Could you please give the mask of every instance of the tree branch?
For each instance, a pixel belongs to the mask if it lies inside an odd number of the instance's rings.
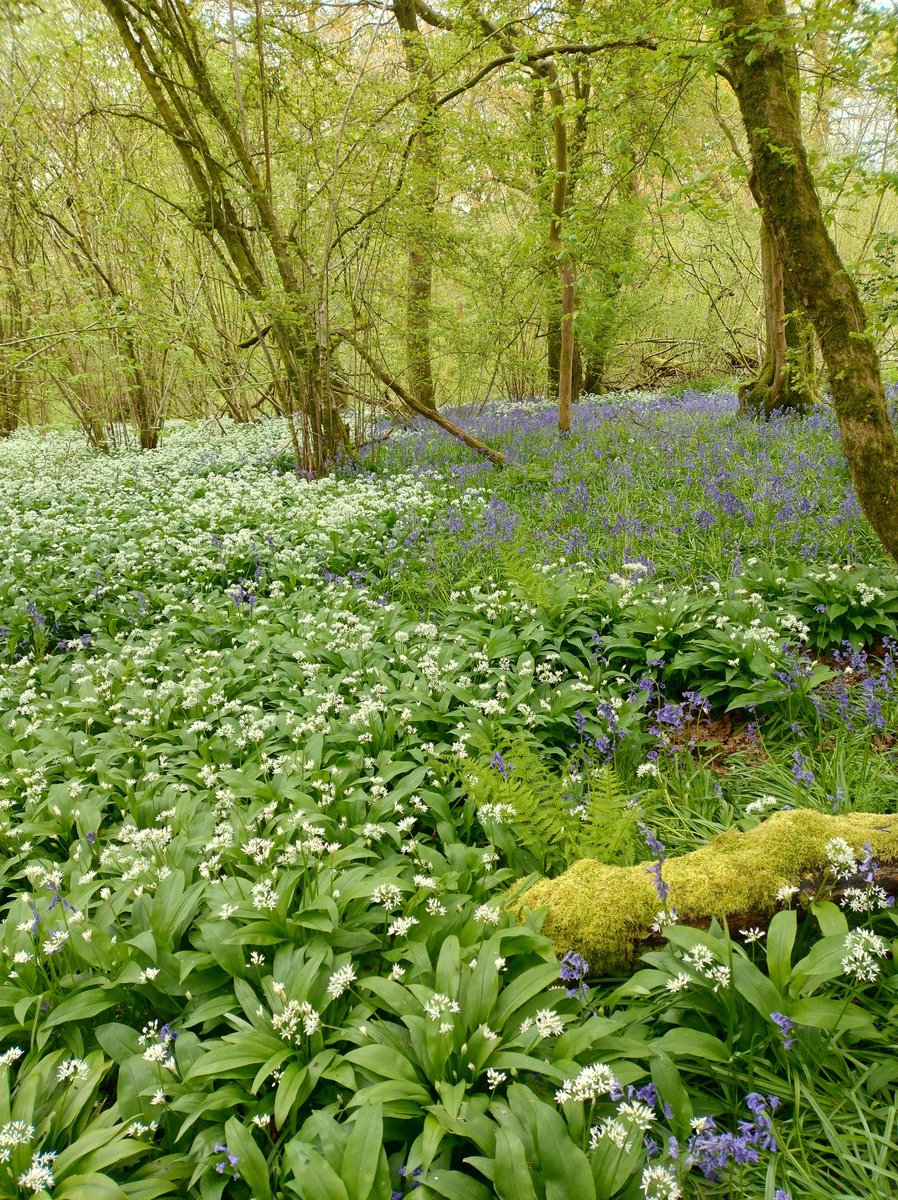
[[[478,439],[435,409],[422,404],[380,363],[355,338],[348,330],[338,330],[334,332],[350,345],[387,388],[394,393],[404,406],[417,414],[425,417],[497,465],[504,465],[505,461],[504,455]]]

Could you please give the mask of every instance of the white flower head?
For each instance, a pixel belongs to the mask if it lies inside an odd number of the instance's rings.
[[[60,1082],[66,1082],[72,1080],[82,1080],[86,1078],[88,1073],[88,1066],[86,1062],[79,1058],[71,1058],[61,1063],[57,1070],[57,1080]]]
[[[644,1170],[641,1181],[641,1187],[646,1200],[680,1200],[682,1193],[676,1177],[670,1169],[661,1165],[651,1165]]]
[[[607,1139],[620,1149],[627,1150],[630,1132],[624,1124],[616,1118],[606,1116],[599,1124],[591,1127],[589,1139],[589,1148],[594,1151],[603,1139]]]
[[[483,904],[474,910],[474,919],[489,925],[500,925],[502,915],[500,907]]]
[[[19,1186],[29,1190],[35,1194],[41,1191],[50,1191],[55,1185],[55,1176],[50,1166],[56,1157],[55,1152],[40,1152],[33,1155],[30,1168],[19,1176],[18,1181]]]
[[[543,1009],[535,1013],[534,1024],[541,1038],[560,1035],[564,1030],[564,1022],[560,1015],[553,1009]]]
[[[556,1093],[556,1103],[576,1101],[594,1100],[604,1095],[610,1095],[619,1089],[619,1081],[609,1066],[603,1063],[597,1063],[583,1068],[575,1078],[566,1081]]]
[[[844,838],[838,837],[832,839],[826,844],[825,851],[828,865],[838,878],[848,877],[857,873],[857,862],[854,851]]]
[[[332,973],[329,981],[327,989],[329,996],[333,999],[339,998],[357,978],[355,971],[351,964],[347,964]]]
[[[636,1127],[640,1133],[646,1132],[654,1122],[655,1118],[653,1111],[649,1106],[638,1100],[622,1102],[618,1108],[618,1117]]]
[[[667,980],[664,986],[668,992],[675,994],[685,990],[693,981],[691,977],[684,972],[680,972],[674,977]]]
[[[424,1003],[423,1008],[427,1016],[436,1021],[444,1021],[446,1014],[457,1014],[461,1011],[458,1002],[443,994],[434,993],[434,995]]]
[[[401,904],[402,898],[402,894],[398,886],[392,883],[379,884],[374,890],[371,898],[373,903],[381,905],[389,912],[395,909]]]

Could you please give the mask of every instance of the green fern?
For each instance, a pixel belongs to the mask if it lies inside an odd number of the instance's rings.
[[[516,869],[553,875],[564,870],[571,862],[584,857],[594,857],[606,862],[625,863],[632,862],[637,840],[636,816],[614,767],[607,765],[590,768],[585,776],[567,789],[563,783],[573,764],[551,759],[537,744],[519,737],[500,750],[507,767],[507,776],[484,762],[467,763],[464,779],[467,792],[479,811],[486,805],[505,805],[511,808],[504,822],[505,829],[492,830],[497,844]]]
[[[640,840],[637,809],[630,803],[630,798],[624,791],[618,774],[613,766],[606,764],[591,769],[587,780],[588,798],[585,811],[581,820],[578,857],[592,857],[607,863],[627,865],[635,861]]]

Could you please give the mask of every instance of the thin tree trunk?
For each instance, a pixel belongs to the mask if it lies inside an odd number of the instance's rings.
[[[550,267],[546,274],[551,274],[553,292],[548,303],[546,313],[547,362],[546,366],[548,395],[558,396],[561,352],[561,309],[555,285],[557,270],[556,264],[550,260]]]
[[[128,0],[102,0],[128,55],[184,165],[202,208],[195,225],[207,238],[219,238],[247,295],[271,316],[270,329],[282,370],[290,417],[296,400],[302,417],[302,442],[299,466],[316,473],[322,471],[347,442],[347,429],[336,411],[327,373],[323,367],[309,295],[296,268],[296,258],[275,212],[271,191],[227,106],[212,81],[192,18],[178,0],[140,10]],[[254,251],[230,190],[236,176],[253,205],[260,231],[270,251],[279,284],[273,287]],[[220,162],[205,131],[209,126],[221,136],[229,162],[227,167]],[[184,71],[192,82],[188,89],[175,82],[164,56],[170,56],[176,64],[174,74]]]
[[[782,0],[730,0],[723,29],[728,52],[722,68],[737,97],[749,144],[752,170],[751,184],[783,264],[784,278],[813,324],[828,373],[845,453],[861,507],[889,554],[898,559],[898,443],[888,415],[878,358],[855,283],[847,272],[828,233],[803,144],[794,71],[795,47]]]
[[[574,323],[576,287],[575,265],[568,251],[562,250],[559,266],[559,274],[562,298],[562,315],[559,362],[558,415],[559,432],[568,433],[571,428],[574,387]]]
[[[576,273],[574,261],[563,239],[563,224],[569,193],[571,168],[568,132],[564,111],[564,95],[553,63],[532,68],[537,77],[545,81],[552,106],[552,159],[550,173],[544,156],[539,129],[543,103],[541,90],[535,95],[531,113],[535,147],[540,146],[539,156],[534,149],[534,170],[538,190],[543,190],[545,177],[549,172],[552,181],[549,196],[549,224],[546,251],[546,272],[554,276],[555,286],[547,304],[546,317],[548,392],[557,396],[559,431],[570,431],[574,385],[574,368],[576,357],[574,318],[576,303]]]
[[[0,437],[7,437],[19,427],[24,390],[23,377],[14,354],[7,348],[0,363]],[[10,270],[8,274],[9,280],[6,289],[7,313],[0,316],[0,331],[3,335],[3,342],[11,342],[24,335],[24,326],[21,295],[17,281]]]
[[[553,127],[554,177],[549,244],[550,251],[556,262],[561,295],[561,318],[558,378],[558,428],[561,433],[570,432],[572,413],[574,349],[574,318],[576,299],[576,278],[574,261],[563,239],[562,230],[567,201],[569,164],[567,127],[564,112],[564,97],[554,66],[546,67],[549,95],[553,106],[552,119]]]

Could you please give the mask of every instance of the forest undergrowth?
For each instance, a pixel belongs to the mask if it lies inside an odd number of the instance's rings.
[[[663,865],[729,829],[750,830],[779,809],[812,808],[828,814],[898,812],[898,575],[861,516],[829,411],[759,424],[737,420],[727,393],[602,398],[578,406],[572,435],[559,439],[549,406],[492,404],[464,419],[509,461],[501,470],[430,430],[399,430],[317,482],[293,472],[284,425],[172,424],[156,452],[95,455],[76,435],[22,431],[0,443],[0,519],[7,534],[0,570],[0,819],[4,980],[0,986],[0,1197],[363,1200],[586,1200],[694,1197],[823,1200],[895,1196],[896,919],[869,848],[834,838],[813,889],[783,890],[769,925],[699,930],[672,923]],[[632,975],[607,979],[507,906],[527,882],[585,856],[645,868],[658,887],[660,936]]]

